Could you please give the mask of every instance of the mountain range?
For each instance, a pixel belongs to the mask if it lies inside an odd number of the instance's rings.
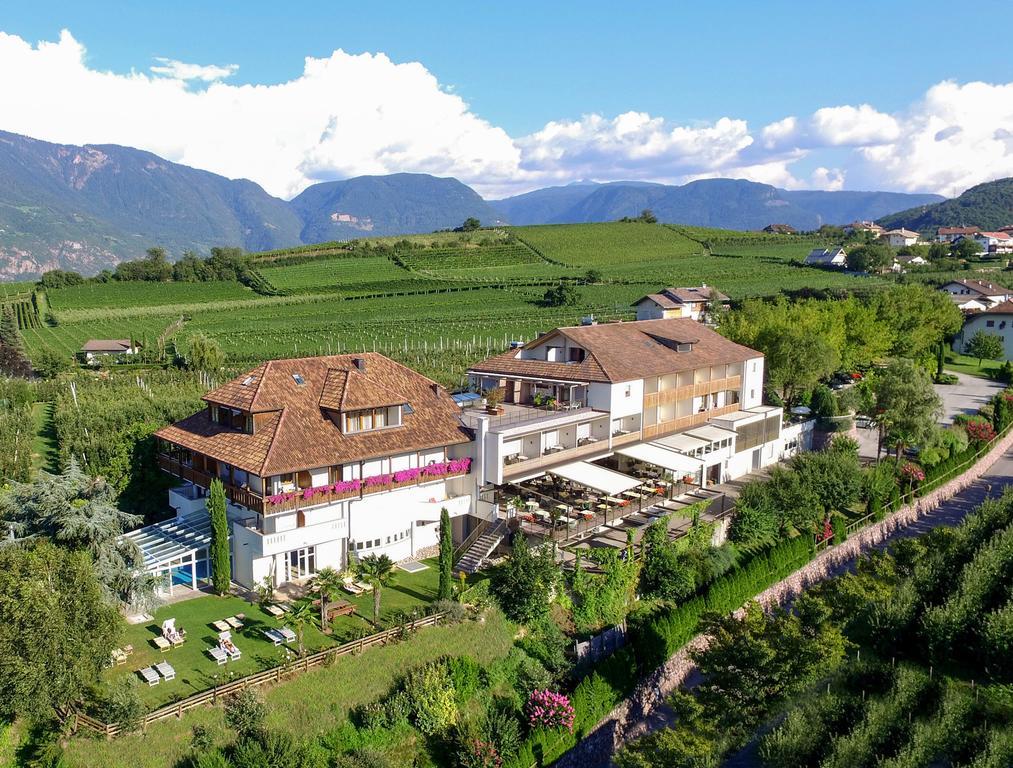
[[[902,227],[921,232],[932,232],[940,226],[977,226],[987,231],[1013,224],[1013,178],[1005,178],[977,185],[968,189],[955,198],[934,204],[922,205],[883,217],[879,223],[890,228]]]
[[[581,183],[543,189],[490,202],[456,179],[409,173],[361,177],[312,185],[288,202],[272,196],[252,180],[236,180],[169,161],[142,150],[115,145],[60,145],[0,131],[0,279],[30,279],[49,269],[64,268],[91,275],[124,259],[139,257],[149,246],[160,245],[176,258],[188,249],[205,254],[211,246],[239,246],[251,252],[333,240],[428,232],[457,226],[470,216],[487,225],[607,221],[637,214],[648,207],[664,222],[748,230],[780,222],[804,229],[859,219],[874,219],[899,210],[943,201],[939,196],[876,192],[789,191],[749,181],[726,179],[701,180],[678,186],[640,182]]]

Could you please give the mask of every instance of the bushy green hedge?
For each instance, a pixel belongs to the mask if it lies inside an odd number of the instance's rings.
[[[537,732],[528,737],[516,755],[504,764],[504,768],[529,768],[533,765],[548,765],[574,746],[626,696],[633,690],[643,671],[656,667],[696,635],[702,615],[706,612],[729,613],[809,561],[814,553],[808,537],[802,536],[782,542],[715,580],[705,594],[680,605],[657,612],[631,628],[628,644],[599,665],[575,687],[571,700],[576,714],[573,732]]]

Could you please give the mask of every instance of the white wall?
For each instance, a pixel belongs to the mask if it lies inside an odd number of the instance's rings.
[[[966,345],[978,330],[988,333],[1002,336],[1004,344],[1004,360],[1013,360],[1013,315],[996,315],[984,314],[968,317],[961,331],[955,338],[952,345],[954,350],[961,353],[965,352]]]
[[[762,405],[764,374],[764,361],[762,357],[748,359],[744,364],[744,369],[742,377],[742,389],[740,393],[740,409],[744,410]]]
[[[613,419],[642,413],[644,393],[643,388],[643,379],[612,384],[610,390],[609,410]]]

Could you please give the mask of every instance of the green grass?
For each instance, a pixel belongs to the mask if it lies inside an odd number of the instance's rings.
[[[322,735],[336,727],[353,707],[372,701],[385,693],[404,672],[429,660],[445,656],[469,655],[484,666],[506,656],[511,647],[516,628],[497,612],[490,612],[483,621],[423,629],[401,643],[370,649],[361,654],[342,657],[333,664],[310,671],[266,690],[269,726],[288,731],[301,738]],[[134,768],[164,768],[175,765],[188,754],[192,726],[199,724],[207,726],[221,743],[233,738],[225,726],[220,708],[191,710],[181,720],[169,719],[149,726],[146,733],[130,734],[110,742],[81,736],[70,740],[66,750],[67,763],[74,768],[117,768],[128,765]]]
[[[322,259],[284,266],[260,268],[260,274],[279,291],[298,292],[319,291],[338,287],[345,292],[378,292],[384,290],[393,290],[393,285],[400,281],[419,283],[418,279],[386,257],[382,256],[356,257],[352,256]]]
[[[152,687],[144,685],[139,689],[145,705],[152,709],[212,687],[218,681],[241,677],[278,665],[285,659],[285,648],[275,646],[263,636],[263,630],[281,626],[285,623],[240,598],[207,595],[161,607],[155,612],[153,621],[137,625],[126,625],[120,643],[133,645],[134,651],[125,664],[110,668],[103,673],[104,680],[113,680],[126,675],[136,677],[136,669],[167,660],[176,670],[177,678]],[[396,569],[391,584],[381,592],[381,625],[386,626],[398,614],[422,609],[436,598],[438,575],[435,560],[428,560],[428,569],[414,574]],[[305,629],[304,642],[308,653],[378,631],[372,626],[372,595],[366,594],[354,597],[342,596],[356,606],[356,615],[339,617],[333,622],[333,635],[324,635],[316,625]],[[239,613],[246,615],[245,627],[234,634],[235,643],[242,652],[242,657],[223,666],[217,665],[207,654],[207,649],[217,643],[217,632],[210,623]],[[162,654],[153,644],[152,639],[160,634],[162,622],[168,618],[175,618],[177,626],[187,630],[187,640],[182,644]]]
[[[944,369],[979,377],[992,379],[991,372],[998,372],[1002,365],[1001,361],[985,360],[979,365],[978,359],[957,353],[951,350],[947,350],[944,363]]]
[[[608,269],[619,263],[658,261],[704,252],[703,246],[668,227],[633,223],[601,223],[597,224],[568,224],[511,228],[514,234],[546,258],[572,267]]]
[[[33,459],[33,471],[43,470],[54,474],[60,472],[59,455],[54,420],[54,404],[50,402],[38,402],[33,405],[32,413],[35,430],[32,453]]]

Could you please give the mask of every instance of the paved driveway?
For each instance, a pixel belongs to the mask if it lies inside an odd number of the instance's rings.
[[[958,378],[958,383],[953,385],[935,385],[936,390],[942,399],[944,412],[942,419],[942,424],[951,424],[955,416],[962,413],[973,414],[997,392],[1003,389],[1003,385],[988,379],[973,376],[963,373],[954,373]]]

